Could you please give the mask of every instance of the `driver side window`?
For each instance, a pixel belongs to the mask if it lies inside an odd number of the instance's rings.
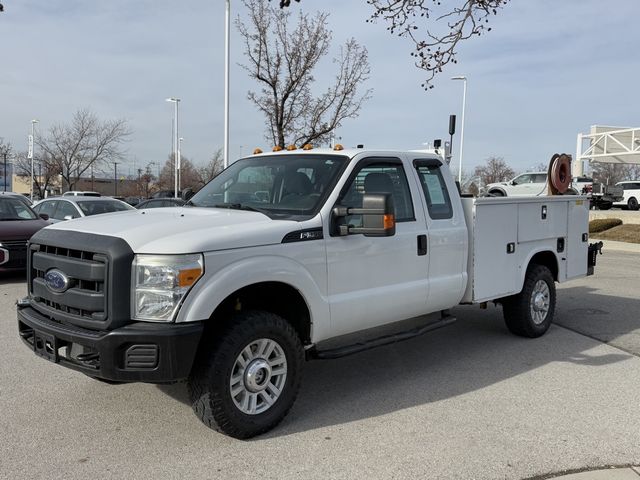
[[[362,167],[357,170],[348,187],[339,200],[338,204],[346,207],[361,208],[363,203],[364,193],[391,193],[394,202],[396,222],[411,221],[415,220],[411,196],[403,166],[399,161],[372,163],[365,161]],[[362,226],[362,215],[351,215],[344,218],[346,223],[355,226]]]

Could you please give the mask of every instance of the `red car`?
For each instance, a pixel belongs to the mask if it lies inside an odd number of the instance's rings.
[[[0,196],[0,270],[26,269],[27,243],[31,236],[40,229],[50,224],[47,215],[37,215],[26,203],[15,197]]]

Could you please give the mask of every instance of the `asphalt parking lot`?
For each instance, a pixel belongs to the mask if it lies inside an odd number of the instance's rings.
[[[281,426],[268,434],[249,441],[236,441],[205,428],[190,411],[184,385],[159,386],[138,384],[112,386],[103,384],[35,357],[17,338],[14,302],[25,293],[24,280],[18,276],[0,277],[0,446],[0,478],[138,478],[199,478],[348,479],[363,478],[522,479],[567,469],[640,463],[640,254],[605,250],[595,276],[561,285],[559,289],[556,322],[547,335],[534,341],[511,336],[503,325],[499,308],[459,307],[453,310],[460,320],[456,324],[409,341],[338,360],[309,362],[299,400]]]

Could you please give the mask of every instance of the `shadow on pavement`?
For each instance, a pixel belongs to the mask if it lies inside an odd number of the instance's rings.
[[[0,285],[5,285],[10,284],[21,283],[21,282],[26,284],[26,271],[22,270],[16,270],[14,271],[8,271],[0,272]]]
[[[462,306],[454,309],[453,314],[460,318],[456,324],[408,341],[376,349],[340,359],[308,362],[305,366],[304,379],[297,401],[289,415],[277,429],[260,437],[255,441],[378,416],[419,405],[451,398],[496,384],[553,362],[566,362],[578,365],[597,367],[627,360],[633,357],[622,352],[597,355],[588,352],[598,345],[590,338],[576,335],[554,325],[544,337],[537,339],[525,339],[511,335],[503,324],[501,308],[481,310],[477,307]],[[185,404],[189,405],[186,384],[158,386],[164,393]],[[578,297],[589,294],[588,289],[566,289],[563,294],[571,293]],[[567,322],[565,305],[557,316],[560,324]]]

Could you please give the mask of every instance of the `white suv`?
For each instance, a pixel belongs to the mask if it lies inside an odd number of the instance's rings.
[[[613,203],[613,206],[620,207],[626,207],[630,210],[638,210],[640,201],[640,180],[633,181],[627,181],[619,182],[615,185],[622,187],[624,191],[624,195],[623,200]]]
[[[494,183],[487,185],[485,190],[488,196],[535,196],[544,194],[546,192],[547,172],[529,172],[517,176],[508,182]]]

